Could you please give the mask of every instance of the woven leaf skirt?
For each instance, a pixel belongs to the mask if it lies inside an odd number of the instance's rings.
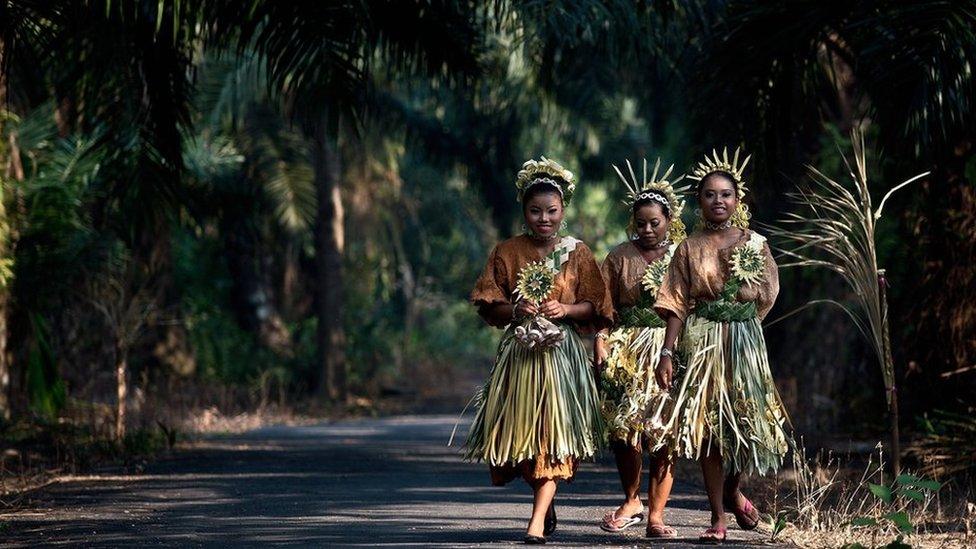
[[[505,333],[499,345],[495,363],[477,400],[478,410],[465,444],[465,458],[486,462],[493,467],[509,468],[534,461],[532,478],[571,478],[579,460],[592,457],[596,450],[602,428],[596,387],[587,350],[576,331],[566,324],[558,324],[566,337],[559,346],[543,350],[527,350],[515,340],[511,325]]]

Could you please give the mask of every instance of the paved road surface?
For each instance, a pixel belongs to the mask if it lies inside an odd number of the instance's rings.
[[[490,486],[485,466],[460,461],[456,448],[445,447],[455,416],[402,416],[377,419],[357,419],[313,426],[264,428],[241,435],[208,439],[194,448],[153,464],[140,475],[106,475],[57,483],[32,494],[28,508],[0,515],[6,526],[0,533],[0,546],[264,546],[273,545],[379,547],[459,547],[513,545],[520,543],[531,502],[531,491],[521,481],[502,488]],[[676,483],[668,519],[679,531],[679,540],[664,543],[642,539],[643,526],[618,535],[605,534],[595,526],[599,517],[618,502],[619,483],[610,461],[605,458],[599,464],[585,463],[574,483],[561,486],[557,501],[559,527],[549,545],[572,546],[691,547],[708,522],[707,504],[699,488],[684,482]],[[728,545],[742,547],[762,543],[762,535],[731,529]]]

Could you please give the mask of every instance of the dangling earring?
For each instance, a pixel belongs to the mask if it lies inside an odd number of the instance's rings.
[[[684,223],[680,218],[676,217],[671,222],[668,231],[669,238],[671,242],[677,244],[686,238],[686,231]]]
[[[740,200],[735,210],[731,219],[732,225],[742,229],[749,229],[749,219],[752,217],[747,205]]]
[[[703,212],[700,208],[695,208],[694,213],[696,217],[696,223],[694,227],[694,231],[700,231],[704,229],[705,224],[705,220]]]

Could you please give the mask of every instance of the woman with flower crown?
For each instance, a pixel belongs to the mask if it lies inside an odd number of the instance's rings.
[[[659,410],[669,396],[654,380],[654,370],[665,337],[665,322],[653,311],[654,300],[676,247],[685,237],[685,229],[680,216],[685,202],[677,195],[686,189],[675,189],[668,179],[674,169],[672,165],[659,178],[660,160],[656,161],[650,179],[645,159],[641,180],[637,179],[631,164],[627,162],[630,180],[614,165],[615,170],[628,189],[626,203],[630,216],[628,231],[630,239],[611,250],[600,268],[609,288],[614,310],[614,327],[600,331],[595,340],[594,357],[599,370],[603,417],[607,428],[607,436],[615,457],[625,498],[623,503],[602,518],[601,529],[610,532],[620,532],[642,521],[644,509],[640,497],[641,473],[644,449],[650,454],[647,537],[658,538],[675,537],[676,531],[664,523],[664,511],[673,481],[671,460],[662,440],[661,410],[646,421],[649,429],[645,432],[645,409]]]
[[[665,341],[655,374],[661,388],[670,388],[673,401],[664,423],[671,455],[699,459],[712,512],[711,527],[700,536],[703,541],[723,541],[726,537],[725,511],[733,512],[740,527],[751,530],[757,526],[760,514],[738,488],[741,475],[746,472],[764,474],[778,470],[788,447],[785,413],[771,375],[761,322],[773,305],[779,289],[777,267],[764,237],[748,228],[749,211],[742,200],[747,190],[742,175],[749,158],[740,163],[738,148],[730,160],[726,149],[720,157],[717,150],[694,170],[691,178],[698,181],[696,192],[703,226],[678,246],[653,306],[666,323]],[[685,369],[675,381],[673,358],[675,350],[684,357]]]
[[[612,322],[612,309],[607,289],[590,249],[576,238],[559,235],[565,208],[571,200],[576,186],[573,174],[557,163],[544,157],[526,162],[517,176],[516,186],[527,228],[526,233],[499,243],[492,252],[470,298],[488,324],[506,329],[499,346],[495,362],[479,398],[479,408],[466,441],[466,458],[487,461],[493,485],[503,485],[520,476],[531,486],[535,497],[524,542],[538,545],[557,528],[554,501],[557,480],[572,480],[580,461],[594,455],[601,427],[597,389],[586,349],[577,330],[598,330]]]

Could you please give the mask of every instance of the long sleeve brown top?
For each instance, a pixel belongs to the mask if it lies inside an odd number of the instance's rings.
[[[471,301],[484,319],[498,327],[504,327],[507,323],[493,322],[486,313],[491,304],[514,304],[514,293],[520,268],[528,263],[544,259],[529,236],[520,235],[499,243],[492,251],[470,297]],[[555,278],[555,288],[550,297],[564,304],[592,303],[595,309],[595,316],[589,321],[576,324],[583,330],[591,331],[612,325],[613,310],[609,292],[591,251],[584,243],[578,242],[568,259],[561,267]]]
[[[684,321],[694,308],[698,300],[712,301],[718,298],[726,282],[731,276],[731,255],[738,246],[745,245],[753,232],[746,230],[736,243],[726,248],[717,248],[706,235],[696,233],[690,236],[678,246],[655,302],[655,310],[665,319],[669,311]],[[736,295],[736,300],[743,303],[756,302],[757,316],[761,321],[772,308],[779,291],[778,269],[767,242],[763,242],[763,253],[765,257],[765,270],[761,280],[753,284],[743,284]]]

